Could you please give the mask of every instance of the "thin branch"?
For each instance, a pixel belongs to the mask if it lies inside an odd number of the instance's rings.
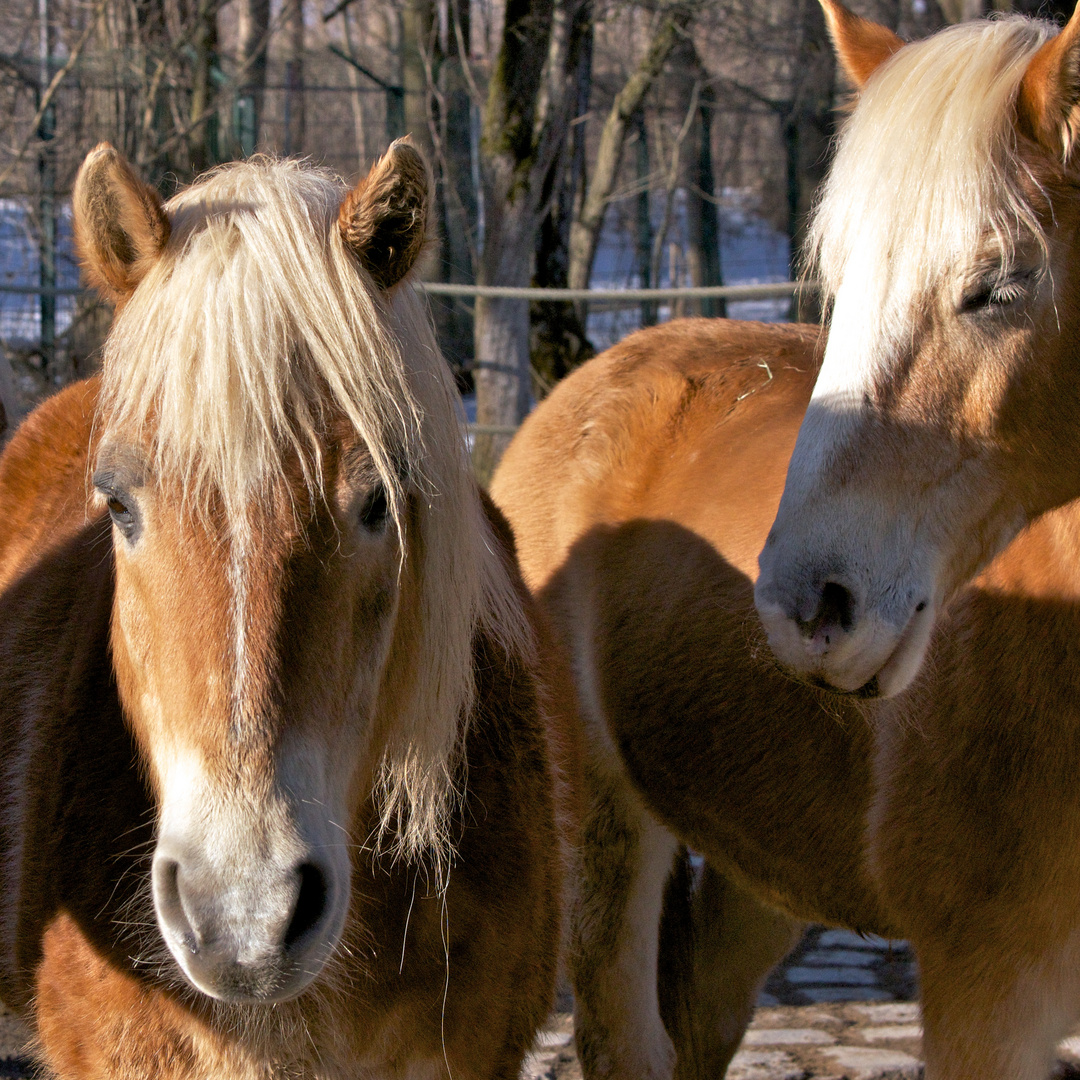
[[[612,194],[622,156],[627,127],[685,31],[691,16],[691,9],[687,4],[668,8],[653,30],[647,50],[616,96],[602,127],[595,157],[594,170],[581,206],[571,225],[569,283],[575,287],[587,287],[607,205],[612,199]]]
[[[339,14],[344,13],[349,6],[355,1],[353,0],[341,0],[328,12],[322,15],[322,20],[324,24],[330,21]]]
[[[156,159],[169,152],[203,124],[221,107],[221,100],[224,95],[224,87],[214,95],[214,99],[195,117],[186,124],[182,124],[178,118],[175,124],[176,128],[172,136],[156,146],[152,152],[147,151],[139,155],[136,160],[137,165],[144,167]],[[233,86],[239,86],[243,78],[259,58],[263,45],[280,26],[280,17],[267,29],[259,48],[255,49],[245,62],[236,69],[230,80]]]
[[[660,264],[664,245],[671,222],[675,190],[680,164],[682,146],[690,131],[698,106],[701,88],[700,83],[695,83],[690,97],[690,101],[684,121],[676,137],[672,150],[671,162],[666,180],[666,195],[664,212],[661,224],[654,238],[650,271],[653,283],[658,283],[660,279]]]
[[[470,61],[468,47],[464,41],[461,23],[458,13],[460,0],[451,0],[452,18],[458,51],[458,59],[461,64],[462,68],[473,104],[480,109],[484,106],[485,96],[481,93],[475,80]]]
[[[161,87],[161,82],[167,72],[169,66],[189,43],[191,38],[197,31],[200,19],[210,12],[200,12],[199,16],[188,21],[180,35],[171,42],[168,52],[159,60],[146,93],[146,106],[144,110],[140,134],[144,144],[152,130],[157,97]],[[253,56],[258,56],[267,46],[270,34],[269,29],[259,43],[259,47],[253,51]],[[220,0],[212,6],[215,15],[228,0]]]

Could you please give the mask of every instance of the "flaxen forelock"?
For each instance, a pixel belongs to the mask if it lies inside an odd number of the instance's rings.
[[[1021,184],[1026,171],[1018,158],[1014,120],[1016,96],[1029,60],[1054,31],[1049,24],[1020,16],[964,23],[899,50],[875,72],[843,126],[836,157],[814,215],[807,247],[807,267],[819,276],[826,296],[834,295],[848,270],[873,277],[868,285],[882,304],[889,295],[918,296],[936,287],[948,272],[975,262],[990,240],[999,251],[1003,275],[1008,273],[1019,243],[1029,239],[1046,247],[1038,216]]]
[[[446,817],[457,795],[453,778],[474,693],[472,644],[478,620],[511,649],[529,648],[530,638],[519,601],[496,551],[471,476],[455,392],[425,310],[408,284],[384,294],[375,288],[341,238],[336,217],[347,187],[326,172],[293,162],[257,160],[222,167],[173,198],[166,208],[173,224],[168,246],[117,317],[105,353],[98,423],[105,441],[139,442],[156,474],[180,489],[194,515],[217,503],[236,532],[243,533],[248,506],[285,477],[287,462],[300,459],[312,494],[322,495],[319,433],[325,409],[345,417],[367,446],[386,491],[392,520],[403,540],[403,560],[412,557],[420,596],[408,672],[397,672],[405,704],[387,726],[388,745],[378,781],[385,843],[408,855],[446,849]],[[419,535],[406,534],[410,498],[418,509]]]

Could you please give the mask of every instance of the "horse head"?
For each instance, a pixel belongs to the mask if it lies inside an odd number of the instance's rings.
[[[818,269],[828,308],[828,337],[820,373],[791,460],[782,501],[759,562],[756,603],[775,655],[791,672],[821,685],[868,697],[900,693],[920,670],[937,616],[951,596],[1036,516],[1080,495],[1076,471],[1064,450],[1080,438],[1080,369],[1074,354],[1080,320],[1076,275],[1080,217],[1075,139],[1080,111],[1080,14],[1058,33],[1047,23],[1016,17],[963,24],[911,45],[830,0],[822,0],[840,63],[856,88],[857,99],[841,130],[836,156],[812,223],[809,255]]]
[[[441,849],[454,796],[454,770],[473,691],[471,647],[483,596],[491,592],[480,506],[472,483],[449,376],[406,276],[423,245],[428,192],[426,167],[408,142],[397,142],[352,192],[323,172],[288,162],[258,161],[223,167],[163,204],[110,146],[97,147],[81,168],[74,195],[77,238],[87,274],[118,306],[104,354],[91,496],[111,518],[116,580],[110,642],[119,690],[156,801],[157,836],[150,878],[157,928],[190,984],[214,998],[236,1003],[277,1003],[302,993],[341,945],[349,911],[351,863],[366,842],[384,838],[407,856]]]

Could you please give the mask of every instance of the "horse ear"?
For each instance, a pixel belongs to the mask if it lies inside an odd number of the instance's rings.
[[[90,152],[77,173],[72,199],[76,246],[87,280],[105,296],[116,303],[126,300],[160,254],[168,240],[171,228],[160,197],[153,188],[139,180],[129,163],[108,143],[101,143]]]
[[[857,16],[836,0],[821,0],[829,33],[838,59],[847,76],[856,89],[861,90],[878,66],[903,47],[904,41],[891,30],[884,26]]]
[[[1061,33],[1041,46],[1029,63],[1022,81],[1017,102],[1017,121],[1022,131],[1032,137],[1055,156],[1069,157],[1080,133],[1080,4]]]
[[[424,245],[427,224],[429,183],[427,166],[422,156],[406,137],[395,141],[369,172],[343,200],[339,213],[339,226],[345,243],[357,256],[380,288],[388,289],[401,280],[413,266]]]

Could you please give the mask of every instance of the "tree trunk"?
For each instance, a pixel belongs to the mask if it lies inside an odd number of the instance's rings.
[[[440,280],[453,283],[470,283],[475,280],[477,200],[472,174],[472,125],[470,100],[464,69],[469,57],[460,55],[459,40],[467,46],[470,39],[469,4],[449,2],[446,14],[447,33],[438,75],[440,96],[443,107],[438,116],[441,152],[439,156],[441,243]],[[466,375],[466,366],[472,355],[474,339],[472,314],[458,297],[432,302],[443,350],[463,390],[472,387],[471,372]]]
[[[485,239],[478,269],[479,284],[528,286],[536,232],[542,216],[542,192],[544,180],[564,145],[569,116],[575,99],[572,74],[590,13],[586,0],[507,0],[500,48],[490,78],[482,133]],[[529,313],[527,300],[477,298],[475,309],[475,375],[478,424],[509,427],[518,424],[528,410],[530,396]],[[487,483],[509,438],[506,434],[478,432],[474,444],[474,466],[481,482]]]
[[[788,230],[792,279],[796,280],[802,269],[802,253],[814,195],[827,172],[830,161],[830,144],[834,129],[834,111],[835,63],[822,12],[817,0],[799,0],[799,14],[802,36],[796,62],[801,78],[795,88],[790,110],[782,120],[782,134],[786,153]],[[821,316],[820,300],[815,293],[799,294],[793,302],[793,316],[799,321],[818,322]]]
[[[723,283],[720,259],[720,226],[712,158],[712,123],[715,101],[710,88],[706,86],[699,98],[697,113],[691,133],[693,142],[686,191],[687,235],[687,260],[691,286],[718,286]],[[698,314],[709,317],[726,315],[725,302],[719,299],[705,299],[694,305]],[[699,72],[705,73],[698,63]]]
[[[189,122],[195,125],[190,136],[190,159],[193,173],[198,174],[220,162],[218,119],[215,111],[200,123],[200,119],[211,105],[216,92],[211,78],[217,65],[217,29],[216,6],[204,0],[199,0],[190,16],[195,22],[192,45],[194,54]]]
[[[239,0],[238,15],[238,61],[244,73],[237,98],[235,135],[241,155],[250,156],[258,148],[264,105],[267,71],[267,50],[270,19],[270,0]]]
[[[568,284],[570,230],[584,196],[586,160],[586,130],[582,120],[588,112],[592,78],[593,28],[590,22],[583,39],[576,76],[577,98],[573,114],[577,120],[571,130],[569,154],[556,162],[545,181],[541,203],[550,207],[539,230],[532,284],[538,287],[566,288]],[[595,354],[586,332],[583,306],[564,301],[547,300],[531,303],[530,313],[533,386],[538,398],[543,396],[568,373]]]
[[[304,54],[304,29],[303,0],[284,0],[282,12],[282,25],[286,43],[283,153],[287,156],[302,154],[304,150],[305,136]]]
[[[633,120],[636,136],[635,152],[636,175],[638,190],[636,203],[635,253],[638,281],[640,288],[650,288],[652,284],[651,259],[653,240],[650,199],[651,188],[648,138],[644,110],[639,109]],[[641,326],[650,326],[656,323],[657,315],[655,302],[646,301],[641,304]]]
[[[939,0],[941,9],[946,20],[950,23],[956,23],[980,17],[985,13],[986,7],[984,0]]]
[[[647,51],[616,97],[602,128],[591,180],[580,212],[571,229],[570,246],[569,284],[571,288],[587,288],[606,208],[616,181],[627,129],[634,115],[641,107],[646,94],[684,32],[690,17],[690,7],[680,5],[667,11],[658,21]]]
[[[404,0],[402,7],[402,59],[401,64],[406,130],[427,160],[435,165],[435,149],[431,131],[432,112],[431,103],[431,82],[428,71],[433,75],[435,41],[433,36],[434,12],[431,0]]]

